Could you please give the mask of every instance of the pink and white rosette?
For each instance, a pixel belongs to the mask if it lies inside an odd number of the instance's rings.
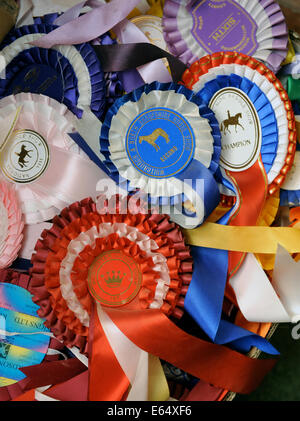
[[[57,213],[67,205],[88,195],[96,197],[96,184],[103,176],[102,171],[92,162],[88,158],[72,139],[69,135],[76,133],[77,117],[70,112],[67,107],[53,99],[39,94],[22,93],[4,98],[0,102],[0,124],[15,116],[20,110],[12,132],[2,147],[0,159],[0,170],[7,181],[15,185],[16,194],[21,206],[26,224],[35,224],[52,219]]]
[[[0,269],[4,269],[10,266],[16,258],[21,247],[23,236],[22,231],[23,233],[24,224],[22,220],[22,213],[18,202],[16,193],[14,188],[11,186],[4,180],[0,178]]]

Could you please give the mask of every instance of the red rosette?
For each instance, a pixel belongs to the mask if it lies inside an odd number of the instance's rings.
[[[128,305],[135,301],[140,309],[158,308],[169,317],[179,318],[183,315],[184,298],[192,276],[192,260],[189,249],[185,244],[180,228],[176,224],[169,222],[169,216],[142,212],[144,208],[136,204],[132,206],[127,198],[122,199],[114,195],[109,201],[99,198],[98,207],[90,198],[62,210],[61,214],[54,219],[52,229],[44,231],[35,248],[36,252],[32,258],[33,266],[31,270],[32,279],[30,291],[34,295],[33,300],[40,306],[39,315],[46,318],[46,326],[51,329],[55,336],[69,346],[77,346],[81,352],[87,353],[87,343],[92,304],[94,298],[105,307],[118,307]]]
[[[283,86],[272,71],[262,63],[252,57],[236,52],[221,52],[208,55],[193,63],[190,68],[186,70],[182,77],[182,81],[185,86],[190,89],[193,89],[194,85],[200,81],[202,76],[206,75],[215,68],[224,65],[238,65],[247,66],[253,70],[257,71],[261,75],[266,78],[267,81],[271,83],[279,95],[284,106],[288,123],[288,139],[289,143],[286,152],[284,163],[275,179],[270,184],[269,182],[268,191],[269,195],[273,195],[282,185],[293,163],[296,147],[297,136],[295,120],[291,102]]]
[[[0,283],[10,283],[14,285],[16,285],[28,290],[31,279],[31,277],[26,273],[17,272],[17,271],[10,269],[6,269],[4,270],[0,270]]]

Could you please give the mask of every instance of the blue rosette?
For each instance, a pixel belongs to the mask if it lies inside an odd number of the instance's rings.
[[[221,137],[218,123],[212,111],[204,105],[200,97],[185,87],[171,83],[163,83],[154,82],[149,85],[145,85],[117,100],[107,112],[100,135],[100,153],[111,178],[129,192],[140,191],[147,194],[149,202],[152,206],[159,206],[162,212],[170,214],[173,220],[182,226],[189,228],[200,225],[218,204],[219,198],[218,188],[213,176],[218,168],[221,151]]]
[[[105,80],[100,63],[92,47],[86,43],[73,46],[59,45],[49,49],[38,48],[30,45],[33,41],[55,29],[56,26],[42,23],[13,29],[5,38],[0,47],[3,62],[5,67],[2,71],[0,82],[0,99],[9,95],[21,92],[40,93],[62,102],[79,117],[78,110],[90,109],[99,119],[103,114],[105,107]]]
[[[185,76],[185,83],[200,95],[205,104],[213,110],[220,124],[222,135],[222,152],[220,162],[220,169],[216,174],[216,178],[220,185],[220,192],[228,196],[236,196],[236,192],[226,171],[237,171],[249,169],[259,158],[261,160],[267,177],[268,189],[270,195],[274,194],[283,182],[294,156],[295,131],[292,127],[294,126],[293,117],[290,112],[291,106],[286,93],[280,83],[271,71],[250,57],[228,52],[217,56],[220,63],[214,66],[212,56],[207,56],[209,63],[201,73],[196,67],[202,65],[201,61],[194,64]],[[244,162],[244,166],[237,167],[240,157]],[[227,165],[228,157],[233,161],[231,165]],[[250,120],[248,118],[249,112],[252,116]],[[248,138],[248,144],[252,147],[245,145]],[[251,127],[256,127],[256,133]]]
[[[201,97],[205,104],[209,104],[216,93],[227,87],[231,87],[239,89],[246,94],[252,103],[257,113],[259,119],[261,130],[261,143],[260,154],[266,173],[268,174],[272,168],[277,155],[278,145],[278,127],[275,113],[268,98],[256,84],[248,79],[235,74],[229,75],[219,75],[213,80],[206,83],[203,89],[199,92],[199,96]],[[219,168],[216,175],[217,179],[221,180],[225,187],[234,192],[234,188]]]

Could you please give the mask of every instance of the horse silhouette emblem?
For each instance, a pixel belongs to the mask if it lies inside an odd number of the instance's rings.
[[[16,155],[19,156],[18,163],[21,168],[22,168],[26,167],[29,161],[25,161],[25,158],[30,157],[28,158],[32,158],[32,155],[31,157],[30,152],[33,152],[33,150],[26,150],[26,148],[24,144],[21,146],[21,150],[20,153],[15,152]]]
[[[168,134],[162,129],[158,128],[159,129],[154,130],[152,134],[144,136],[140,136],[139,141],[140,145],[144,141],[148,143],[154,147],[157,152],[161,149],[160,148],[156,143],[159,137],[163,137],[166,141],[166,143],[169,143],[170,141]]]
[[[235,132],[237,132],[237,127],[240,126],[244,131],[244,127],[240,124],[239,120],[242,118],[242,113],[239,113],[234,116],[231,116],[229,111],[227,111],[228,119],[224,120],[221,124],[221,132],[225,134],[227,132],[231,133],[230,129],[229,131],[229,126],[235,126]]]

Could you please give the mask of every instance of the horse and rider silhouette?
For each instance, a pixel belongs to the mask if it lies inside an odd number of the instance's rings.
[[[159,128],[155,130],[154,130],[152,134],[144,136],[140,136],[139,141],[140,144],[145,141],[155,148],[156,151],[158,152],[160,149],[159,145],[156,144],[157,141],[160,136],[164,138],[168,144],[170,141],[168,134],[163,130],[163,129]]]
[[[27,165],[29,161],[25,161],[25,158],[30,157],[28,158],[32,158],[32,155],[31,157],[30,152],[33,152],[33,150],[26,150],[26,146],[23,144],[22,144],[20,153],[15,152],[16,155],[19,156],[18,163],[19,164],[21,168],[27,167]]]
[[[231,135],[231,131],[229,129],[230,126],[235,126],[235,132],[237,132],[237,127],[239,126],[244,130],[245,130],[243,126],[241,125],[239,121],[242,117],[242,113],[238,113],[234,116],[231,116],[229,110],[227,110],[228,119],[224,120],[221,124],[221,132],[224,133],[224,136],[228,131]]]

